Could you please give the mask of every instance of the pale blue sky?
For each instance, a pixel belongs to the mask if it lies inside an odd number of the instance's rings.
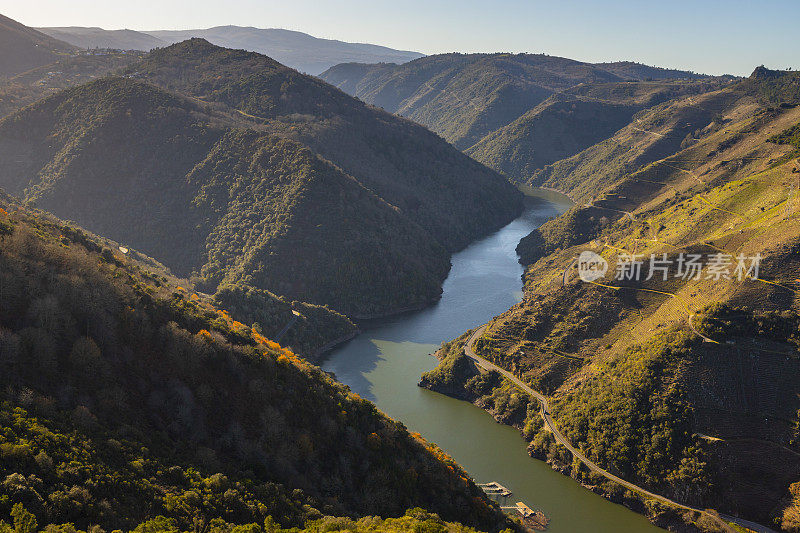
[[[187,0],[0,0],[0,13],[32,26],[98,26],[111,29],[186,29],[229,24],[294,29],[320,37],[372,43],[427,53],[482,51],[541,52],[587,61],[633,60],[660,66],[685,68],[712,74],[730,73],[744,75],[762,63],[773,68],[800,67],[800,0],[695,0],[606,0],[601,2],[586,0],[408,0],[402,1],[366,0]]]

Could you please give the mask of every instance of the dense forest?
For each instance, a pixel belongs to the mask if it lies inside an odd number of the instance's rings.
[[[127,75],[234,110],[237,117],[297,141],[333,163],[421,226],[450,252],[463,248],[477,236],[483,236],[507,223],[521,211],[521,196],[507,180],[466,156],[423,127],[367,105],[316,78],[300,74],[263,55],[217,47],[201,39],[192,39],[151,53],[142,62],[126,69]]]
[[[323,304],[356,316],[425,304],[436,298],[449,267],[448,254],[428,233],[351,177],[296,142],[267,133],[229,127],[225,115],[207,114],[197,104],[139,81],[120,78],[107,78],[57,94],[0,121],[0,152],[17,155],[0,172],[3,185],[26,200],[159,259],[181,276],[195,275],[202,290],[213,293],[221,283],[244,283],[293,299]]]
[[[457,151],[423,128],[370,108],[325,83],[292,70],[258,54],[224,49],[196,39],[155,51],[128,68],[126,77],[109,77],[58,92],[0,121],[0,153],[8,163],[0,171],[0,185],[24,200],[155,257],[181,276],[192,277],[199,289],[213,294],[222,284],[244,284],[294,300],[325,306],[354,317],[375,316],[423,306],[437,299],[449,267],[449,253],[512,219],[521,211],[521,194],[506,180]]]
[[[0,379],[2,383],[0,462],[5,478],[0,487],[0,515],[11,516],[15,531],[33,531],[48,524],[69,524],[52,530],[67,531],[96,527],[142,531],[232,530],[255,531],[305,526],[314,531],[331,523],[353,524],[361,530],[465,531],[419,509],[385,524],[379,519],[334,522],[324,517],[403,516],[408,509],[423,507],[443,518],[485,529],[504,528],[505,518],[452,460],[302,359],[220,309],[171,284],[68,224],[5,199],[0,210]]]
[[[241,322],[252,325],[259,333],[268,338],[275,338],[282,333],[281,343],[311,360],[333,346],[356,335],[358,330],[355,324],[345,316],[324,306],[315,305],[297,301],[289,302],[284,298],[267,291],[241,284],[223,284],[213,296],[214,305],[229,312]]]

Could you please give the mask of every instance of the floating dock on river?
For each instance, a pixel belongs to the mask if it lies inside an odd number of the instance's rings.
[[[522,502],[517,502],[515,506],[502,507],[500,508],[506,511],[516,511],[522,518],[524,525],[534,530],[541,531],[546,530],[549,523],[549,520],[543,512],[539,510],[532,510],[529,506]]]
[[[524,525],[530,530],[543,531],[547,529],[549,520],[542,511],[532,509],[523,502],[518,502],[513,506],[505,506],[501,505],[501,509],[507,512],[514,512],[521,517]],[[511,497],[512,491],[497,482],[493,481],[488,483],[476,483],[489,497],[498,496],[504,498]]]
[[[510,490],[496,482],[495,481],[483,484],[477,484],[487,495],[494,496],[499,496],[505,498],[510,496],[513,494]]]

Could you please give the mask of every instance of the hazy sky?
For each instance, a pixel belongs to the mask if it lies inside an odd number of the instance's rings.
[[[773,68],[800,68],[800,0],[660,0],[547,0],[406,0],[402,1],[368,0],[192,0],[0,0],[0,13],[31,26],[98,26],[110,29],[189,29],[231,24],[236,25],[294,29],[320,37],[378,44],[426,53],[482,51],[541,52],[587,61],[633,60],[653,65],[684,68],[711,74],[749,74],[756,65],[764,64]]]

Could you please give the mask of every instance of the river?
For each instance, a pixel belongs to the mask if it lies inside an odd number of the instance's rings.
[[[338,380],[363,397],[373,402],[384,412],[439,446],[465,468],[477,482],[497,481],[514,492],[507,505],[520,501],[544,511],[551,520],[549,532],[631,533],[664,531],[651,524],[642,516],[586,490],[573,480],[554,471],[546,463],[528,457],[525,442],[516,429],[496,423],[489,414],[471,404],[420,388],[417,384],[421,374],[436,367],[438,361],[430,355],[444,341],[450,340],[502,313],[522,298],[522,271],[515,250],[519,240],[548,219],[569,208],[569,200],[555,193],[530,189],[524,214],[494,234],[474,243],[452,257],[452,269],[444,284],[441,301],[429,308],[362,326],[363,333],[331,353],[322,364],[323,369],[334,373]]]

